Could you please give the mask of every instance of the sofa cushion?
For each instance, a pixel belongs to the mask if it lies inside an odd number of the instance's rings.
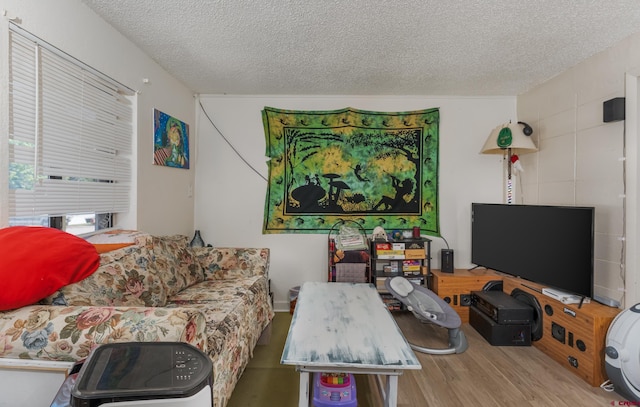
[[[0,356],[19,357],[23,359],[38,359],[68,361],[76,361],[87,357],[92,348],[102,343],[131,342],[179,341],[189,343],[204,351],[208,351],[206,337],[206,324],[203,313],[194,308],[114,307],[94,307],[90,306],[58,307],[35,305],[19,308],[6,321],[0,314]]]
[[[266,286],[266,280],[264,276],[251,276],[253,277],[240,278],[229,280],[207,280],[190,287],[169,298],[166,307],[197,307],[204,312],[210,332],[216,331],[216,326],[226,320],[232,315],[242,320],[246,328],[260,326],[257,332],[261,332],[264,327],[273,318],[273,312],[270,306]],[[220,352],[225,345],[224,336],[214,339],[214,335],[209,336],[209,351]],[[251,337],[253,344],[257,343],[258,336]]]
[[[180,235],[173,236],[153,237],[153,254],[152,258],[156,269],[166,288],[167,296],[171,296],[181,291],[186,288],[204,280],[204,273],[201,265],[195,261],[192,251],[188,244],[188,237]]]
[[[205,279],[218,279],[239,278],[248,277],[256,275],[268,275],[270,251],[266,248],[234,248],[204,247],[204,248],[193,248],[194,255],[199,264],[203,266]]]
[[[262,332],[274,316],[268,297],[266,276],[262,275],[248,277],[240,277],[233,279],[206,280],[182,291],[168,300],[167,307],[188,307],[200,309],[205,316],[208,335],[208,352],[213,362],[214,380],[213,394],[215,405],[225,405],[228,398],[245,368]]]
[[[46,227],[17,226],[0,229],[0,245],[2,252],[0,259],[0,281],[2,281],[2,290],[0,290],[0,310],[7,310],[33,304],[66,285],[81,280],[95,272],[99,265],[99,256],[95,248],[83,239],[57,229]]]
[[[122,248],[101,255],[101,264],[96,272],[82,281],[63,287],[55,293],[44,300],[44,304],[69,305],[134,306],[160,307],[165,305],[167,297],[166,288],[153,263],[148,247],[135,245]]]
[[[250,293],[249,289],[252,284],[264,278],[257,276],[251,278],[228,280],[208,280],[187,288],[180,292],[168,298],[167,306],[172,304],[182,306],[198,304],[207,304],[207,309],[212,309],[224,313],[229,313],[234,309],[237,303],[244,300],[244,297]]]

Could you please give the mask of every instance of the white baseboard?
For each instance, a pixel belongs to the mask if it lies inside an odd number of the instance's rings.
[[[274,311],[277,312],[289,312],[290,305],[288,301],[274,301]]]

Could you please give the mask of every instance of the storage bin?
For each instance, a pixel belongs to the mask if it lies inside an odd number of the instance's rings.
[[[336,269],[336,282],[343,282],[366,283],[367,279],[366,273],[367,263],[339,263],[335,265]]]
[[[296,304],[298,295],[299,294],[300,286],[292,287],[289,291],[290,312],[290,314],[293,314],[295,309]]]

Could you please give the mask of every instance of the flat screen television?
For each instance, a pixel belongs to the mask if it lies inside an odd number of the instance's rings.
[[[588,297],[592,297],[593,291],[594,257],[594,207],[585,207],[472,203],[471,262],[476,265],[518,277],[572,294]]]

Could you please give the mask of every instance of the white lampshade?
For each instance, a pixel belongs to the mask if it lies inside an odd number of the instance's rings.
[[[517,154],[519,155],[537,151],[537,148],[531,137],[524,134],[522,124],[509,122],[498,126],[492,130],[481,151],[482,154],[505,154],[507,149],[511,149],[511,154]],[[511,132],[511,141],[510,143],[502,141],[500,146],[498,142],[498,138],[503,129],[509,128]]]

